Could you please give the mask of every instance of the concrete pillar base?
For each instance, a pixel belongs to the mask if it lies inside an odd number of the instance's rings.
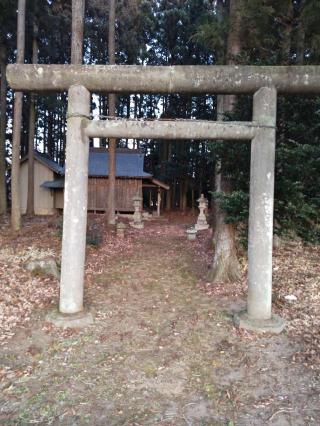
[[[135,222],[130,222],[130,226],[136,229],[142,229],[144,228],[144,224],[143,222],[139,223]]]
[[[190,228],[186,230],[186,235],[187,233],[188,240],[193,241],[197,240],[196,239],[197,231],[195,228]]]
[[[271,318],[267,320],[255,319],[248,316],[247,311],[242,311],[235,314],[234,317],[234,324],[239,328],[244,328],[244,329],[260,333],[267,333],[278,334],[282,332],[285,326],[285,322],[280,316],[273,314]]]
[[[93,316],[90,312],[86,311],[82,311],[74,314],[65,314],[55,310],[50,312],[46,316],[46,321],[51,323],[55,326],[61,328],[83,328],[93,324],[94,320],[93,321]]]
[[[200,224],[196,223],[194,227],[196,230],[197,231],[205,230],[209,229],[209,224]]]

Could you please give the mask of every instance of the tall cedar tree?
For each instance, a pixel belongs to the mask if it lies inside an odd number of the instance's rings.
[[[6,74],[6,49],[5,45],[1,43],[0,48],[0,68],[1,76],[0,99],[0,215],[6,213],[7,207],[6,175],[6,120],[7,98],[7,86],[5,72]]]
[[[115,201],[116,193],[115,195],[116,187],[116,138],[109,138],[109,144],[108,148],[109,154],[109,161],[108,188],[107,211],[107,220],[109,224],[115,224]],[[111,65],[115,64],[115,17],[116,9],[115,0],[110,0],[109,15],[108,45],[108,49],[109,63]],[[109,108],[109,116],[114,117],[116,114],[116,98],[115,94],[109,94],[108,98]]]
[[[215,213],[215,225],[214,240],[215,250],[212,269],[209,274],[211,281],[216,282],[234,281],[240,278],[240,268],[236,253],[235,230],[234,224],[226,223],[226,214],[219,206],[219,202],[217,199]],[[240,12],[241,2],[238,0],[230,0],[229,11],[229,30],[227,42],[226,61],[227,65],[234,65],[236,61],[236,57],[240,54],[241,50],[240,37],[241,17]],[[218,167],[216,167],[216,192],[231,192],[231,185],[224,170],[223,162],[219,161]],[[230,95],[224,95],[218,100],[219,114],[233,113],[236,103],[236,96]]]
[[[29,123],[28,146],[28,182],[27,205],[27,215],[31,216],[34,215],[34,143],[35,135],[36,113],[36,96],[33,92],[30,96],[29,115]],[[32,63],[36,64],[38,61],[38,26],[36,20],[36,16],[33,16],[33,29],[32,52]]]
[[[299,236],[312,241],[320,241],[320,229],[318,215],[320,204],[319,189],[320,179],[319,158],[320,154],[318,116],[320,97],[304,98],[300,96],[279,96],[278,103],[275,190],[275,233],[297,232]],[[262,0],[249,0],[241,3],[241,55],[237,58],[241,63],[259,65],[318,64],[320,48],[320,29],[317,23],[320,15],[320,3],[316,1],[309,2],[286,0],[282,2],[266,2]],[[235,190],[229,193],[220,193],[219,204],[226,213],[226,221],[234,224],[242,222],[241,230],[248,217],[250,147],[248,143],[226,144],[215,144],[214,151],[223,159],[224,169],[230,179]],[[208,46],[214,47],[216,52],[221,50],[221,40],[226,40],[217,22],[215,14],[211,14],[202,22],[197,31],[197,36]],[[252,112],[252,98],[248,96],[240,96],[232,116],[232,120],[251,120]]]
[[[217,20],[216,7],[220,5],[226,15],[229,2],[222,0],[213,3],[206,0],[138,1],[120,0],[117,4],[117,57],[120,64],[133,63],[151,65],[182,64],[204,64],[223,63],[228,32],[227,19]],[[320,237],[317,217],[320,206],[319,187],[319,129],[317,125],[319,112],[319,97],[308,98],[292,97],[279,97],[278,108],[275,201],[275,214],[277,230],[295,229],[301,236],[315,240]],[[135,141],[146,153],[146,169],[167,182],[171,188],[167,206],[176,208],[180,201],[185,207],[186,193],[189,207],[201,190],[207,193],[213,186],[213,166],[217,156],[222,159],[223,172],[231,181],[232,192],[219,194],[219,206],[227,213],[225,221],[235,223],[247,219],[250,149],[248,143],[205,143],[192,142],[182,151],[180,143],[149,140]],[[320,4],[317,0],[285,0],[281,2],[258,0],[247,0],[241,3],[241,63],[261,65],[290,64],[319,64],[320,30],[319,24]],[[130,117],[130,107],[133,101],[133,112],[136,117],[157,117],[161,112],[163,117],[213,119],[215,112],[215,97],[190,97],[177,95],[137,94],[130,100],[127,95],[118,96],[118,115]],[[50,2],[39,2],[39,63],[67,63],[70,59],[70,51],[64,47],[70,43],[70,31],[64,31],[71,24],[71,1],[54,0]],[[37,100],[37,120],[35,130],[35,146],[64,164],[65,139],[66,93],[57,94],[53,93],[40,95]],[[107,1],[93,0],[88,3],[86,27],[86,61],[93,63],[104,63],[108,60],[105,47],[106,9]],[[5,63],[14,62],[15,25],[16,11],[10,0],[0,0],[0,24],[5,29],[0,35],[0,47],[6,45]],[[240,96],[232,116],[233,120],[251,120],[252,98]],[[0,153],[4,152],[5,113],[1,113]],[[7,98],[8,129],[12,120],[13,102],[10,89]],[[26,45],[26,60],[31,62],[31,42]],[[3,162],[0,155],[0,183],[4,181]],[[201,34],[206,42],[199,43],[194,36],[195,32]],[[28,133],[24,132],[22,141],[24,153]],[[107,106],[104,100],[100,112],[107,114]],[[12,140],[12,133],[8,131],[6,136],[7,142]],[[0,201],[6,197],[0,187]],[[23,120],[25,126],[28,120],[27,114]]]
[[[20,156],[21,134],[22,118],[23,96],[23,92],[15,92],[14,104],[13,127],[12,156],[12,166],[11,189],[12,204],[11,207],[11,226],[14,231],[20,230],[21,226],[21,216],[20,201],[19,186],[20,164]],[[17,55],[16,62],[21,65],[24,62],[25,46],[25,24],[26,4],[26,0],[18,0],[18,7],[17,32]]]
[[[71,64],[82,64],[83,56],[83,42],[84,24],[85,4],[85,0],[72,0],[72,28],[71,51]]]

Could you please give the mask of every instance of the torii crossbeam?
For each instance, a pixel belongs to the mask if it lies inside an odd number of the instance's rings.
[[[281,332],[285,322],[272,312],[272,256],[275,146],[277,93],[320,94],[320,66],[279,66],[271,67],[243,66],[186,66],[164,67],[124,66],[107,65],[103,66],[63,65],[13,65],[7,66],[7,78],[12,89],[22,91],[55,91],[68,90],[68,122],[62,252],[62,265],[60,289],[60,312],[79,323],[83,310],[83,289],[86,235],[89,137],[119,137],[177,139],[214,139],[251,140],[250,204],[249,221],[248,278],[247,310],[237,315],[235,319],[238,326],[257,331]],[[89,120],[90,108],[90,91],[120,93],[126,92],[155,93],[225,93],[230,94],[253,93],[253,122],[221,122],[190,120],[164,121],[117,120],[95,121]]]

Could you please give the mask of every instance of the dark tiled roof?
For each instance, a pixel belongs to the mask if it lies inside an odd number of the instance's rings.
[[[144,155],[137,151],[129,150],[117,150],[116,157],[116,177],[139,178],[151,179],[153,175],[143,172],[144,159]],[[108,177],[108,151],[104,149],[93,148],[90,149],[89,162],[89,177]],[[50,168],[60,175],[64,176],[64,169],[51,160],[50,160],[42,154],[37,153],[36,157],[44,163],[45,162],[48,166]],[[41,184],[41,187],[52,189],[64,189],[64,178],[60,178],[52,181],[46,181]],[[162,182],[156,179],[152,179],[152,183],[169,191],[169,186]],[[54,170],[53,166],[58,168]]]
[[[116,177],[143,178],[150,178],[153,176],[143,171],[144,163],[144,155],[137,151],[123,150],[118,150],[116,156]],[[89,168],[88,172],[90,177],[108,177],[108,151],[105,149],[90,149],[89,160]],[[57,174],[64,176],[65,172],[64,168],[51,159],[45,154],[35,151],[34,154],[36,159]],[[26,157],[21,161],[24,161],[28,158]]]
[[[146,178],[150,178],[152,176],[149,174],[144,172],[143,168],[144,166],[144,155],[138,152],[117,152],[116,157],[116,177]],[[94,149],[90,150],[89,161],[89,177],[104,177],[108,176],[108,159],[109,153],[105,150]]]
[[[35,151],[34,154],[35,158],[40,162],[45,165],[50,169],[57,174],[62,175],[64,175],[64,168],[57,163],[51,159],[45,154]]]
[[[40,186],[45,188],[56,189],[63,189],[64,187],[64,179],[56,179],[58,180],[51,181],[47,181],[43,182]]]

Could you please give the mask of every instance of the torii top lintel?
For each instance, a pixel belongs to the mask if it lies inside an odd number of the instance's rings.
[[[162,66],[108,65],[47,65],[11,64],[7,67],[7,79],[12,89],[19,91],[66,91],[73,85],[81,85],[94,92],[108,92],[119,93],[123,92],[136,93],[217,93],[226,94],[253,93],[262,87],[274,86],[279,93],[297,93],[316,94],[320,93],[320,66],[204,66]]]

